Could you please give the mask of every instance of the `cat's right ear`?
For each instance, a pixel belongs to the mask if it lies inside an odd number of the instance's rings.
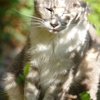
[[[85,11],[87,11],[89,14],[91,11],[89,4],[83,1],[80,2],[81,6],[82,7],[83,7]]]
[[[38,0],[34,0],[34,5],[37,5],[39,1]]]

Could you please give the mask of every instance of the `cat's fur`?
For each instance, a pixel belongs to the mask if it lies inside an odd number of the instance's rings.
[[[87,16],[88,14],[89,8],[87,4],[80,0],[34,0],[35,6],[35,12],[33,17],[32,20],[30,28],[30,32],[28,36],[26,44],[23,49],[15,59],[9,68],[8,68],[5,79],[5,90],[8,96],[9,96],[9,100],[80,100],[79,94],[85,91],[89,92],[91,97],[91,100],[97,100],[97,95],[98,87],[100,72],[100,39],[97,35],[94,28],[92,26],[87,20]],[[16,79],[22,72],[23,74],[23,68],[27,62],[29,62],[31,66],[30,67],[24,83],[18,83],[17,84]]]

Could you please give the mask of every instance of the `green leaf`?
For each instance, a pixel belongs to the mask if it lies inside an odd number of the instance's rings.
[[[90,94],[87,92],[82,92],[80,95],[81,100],[90,100]]]
[[[25,78],[28,73],[30,67],[30,63],[27,63],[24,68],[23,73],[24,74],[19,74],[19,75],[16,79],[17,84],[18,83],[20,83],[24,82]]]
[[[24,74],[19,74],[19,75],[16,79],[17,84],[18,83],[20,83],[24,82],[25,78],[23,75]]]
[[[30,63],[27,63],[25,66],[23,72],[25,78],[28,73],[30,67]]]

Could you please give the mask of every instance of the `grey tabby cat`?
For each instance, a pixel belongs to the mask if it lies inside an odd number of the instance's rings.
[[[97,100],[97,95],[98,87],[100,72],[100,39],[97,35],[92,25],[88,22],[87,17],[89,9],[88,5],[82,1],[80,0],[34,0],[35,8],[34,6],[35,11],[34,15],[32,18],[32,20],[30,28],[30,32],[28,36],[27,41],[22,51],[20,52],[11,65],[8,69],[6,74],[5,81],[5,90],[9,98],[9,100],[80,100],[80,98],[79,94],[85,91],[89,92],[91,97],[91,100]],[[21,83],[16,82],[16,80],[19,76],[19,75],[23,73],[23,69],[27,62],[29,62],[30,66],[29,71],[25,78],[25,82]]]

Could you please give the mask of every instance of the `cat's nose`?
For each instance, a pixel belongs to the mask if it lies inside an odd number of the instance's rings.
[[[59,24],[59,22],[54,19],[50,22],[50,25],[54,28],[58,26]]]

